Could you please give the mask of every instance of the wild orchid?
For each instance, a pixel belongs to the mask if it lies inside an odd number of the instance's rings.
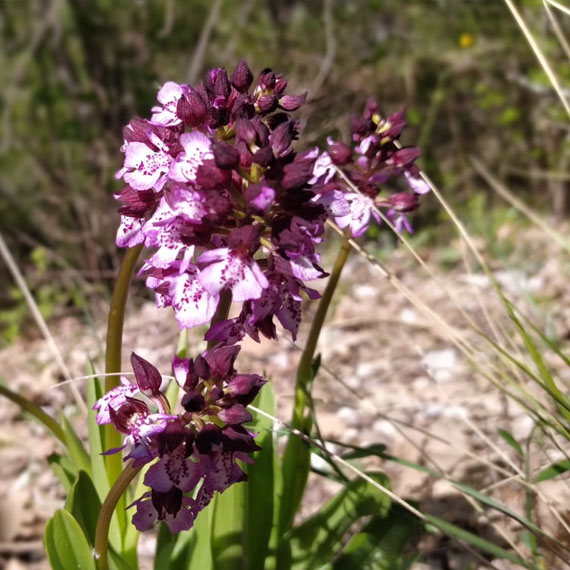
[[[175,562],[174,544],[215,570],[264,568],[266,559],[272,568],[293,568],[293,556],[330,552],[328,532],[315,542],[299,540],[306,528],[294,524],[309,475],[313,423],[311,389],[318,370],[317,341],[354,238],[365,235],[371,220],[389,219],[398,231],[411,230],[406,214],[418,208],[420,196],[429,190],[415,163],[420,151],[403,147],[397,142],[405,124],[402,111],[383,119],[374,100],[368,101],[363,115],[352,117],[350,143],[328,137],[326,150],[314,147],[299,150],[300,123],[292,116],[305,102],[306,94],[288,94],[286,78],[265,68],[256,80],[244,60],[229,75],[222,67],[211,70],[197,87],[167,81],[159,91],[150,119],[135,118],[123,129],[123,165],[115,176],[126,184],[117,194],[120,218],[116,245],[127,250],[115,286],[108,319],[105,390],[97,381],[89,386],[89,401],[95,414],[89,425],[91,457],[67,424],[61,426],[41,411],[27,405],[70,451],[56,467],[72,498],[64,510],[57,512],[46,529],[46,550],[54,568],[138,569],[136,542],[141,531],[158,531],[157,563],[184,569],[187,561]],[[166,375],[136,353],[131,354],[132,373],[121,372],[122,330],[128,291],[142,248],[146,253],[138,273],[153,292],[157,307],[171,307],[181,332],[206,324],[206,349],[190,358],[186,341],[172,357],[172,375]],[[246,335],[257,341],[277,338],[279,324],[297,341],[304,300],[319,300],[297,369],[292,413],[286,445],[278,453],[273,423],[263,416],[274,414],[271,387],[260,372],[238,373],[235,363]],[[340,474],[346,491],[339,495],[343,512],[354,513],[338,541],[362,517],[384,517],[386,496]],[[336,225],[344,238],[330,275],[321,265],[321,249],[328,239],[327,224]],[[308,283],[330,276],[322,294]],[[139,477],[139,491],[128,499],[131,482]],[[97,513],[96,525],[89,527],[90,513]],[[240,305],[230,318],[231,303]],[[383,474],[370,475],[387,484]]]

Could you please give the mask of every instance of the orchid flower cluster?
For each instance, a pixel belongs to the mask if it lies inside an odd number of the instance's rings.
[[[414,163],[420,152],[414,148],[401,148],[397,141],[405,125],[402,111],[383,119],[374,100],[367,103],[364,115],[351,119],[352,145],[329,138],[325,152],[316,147],[298,153],[293,146],[299,135],[300,123],[291,114],[304,104],[306,95],[287,95],[287,80],[266,68],[255,81],[246,62],[240,61],[230,76],[221,68],[211,70],[202,84],[195,87],[168,82],[158,92],[159,105],[153,108],[150,120],[135,118],[124,130],[124,166],[116,175],[127,184],[115,197],[122,203],[117,245],[130,248],[143,243],[150,253],[140,272],[155,295],[157,307],[172,307],[180,329],[211,323],[205,337],[211,347],[194,360],[173,358],[174,375],[183,392],[181,413],[173,413],[161,387],[161,375],[153,365],[133,353],[132,362],[137,384],[125,380],[96,403],[98,423],[109,423],[126,436],[127,457],[139,466],[158,459],[147,471],[144,482],[152,489],[134,503],[137,509],[132,521],[139,530],[148,530],[156,520],[165,521],[174,533],[191,527],[199,511],[209,503],[213,495],[246,478],[236,460],[249,461],[247,453],[257,450],[253,434],[243,425],[252,420],[247,408],[265,381],[259,374],[238,374],[233,367],[243,336],[276,338],[275,318],[296,340],[304,296],[315,300],[320,294],[306,283],[325,276],[316,247],[325,237],[325,224],[329,219],[355,238],[365,233],[372,218],[379,222],[382,208],[398,230],[412,230],[405,214],[418,208],[418,196],[429,190]],[[223,295],[242,306],[238,315],[232,318],[220,313]],[[388,195],[383,185],[400,174],[409,188]]]
[[[242,425],[252,419],[246,407],[255,397],[265,380],[257,374],[237,374],[233,365],[239,351],[239,346],[213,348],[194,360],[175,357],[173,364],[174,376],[183,393],[181,404],[183,411],[179,414],[173,414],[168,400],[161,390],[162,376],[152,364],[133,353],[130,358],[137,384],[132,384],[123,376],[121,385],[109,392],[96,403],[97,421],[100,425],[110,423],[119,431],[126,435],[124,447],[106,452],[112,453],[128,448],[125,459],[133,459],[133,466],[138,467],[159,458],[146,473],[144,483],[152,489],[132,504],[138,508],[132,523],[141,531],[149,530],[157,520],[164,521],[173,533],[191,528],[198,512],[210,503],[215,491],[222,492],[234,483],[245,480],[246,476],[236,461],[250,461],[248,453],[259,449],[250,433]],[[188,495],[202,482],[195,497]],[[143,397],[158,411],[153,413]]]

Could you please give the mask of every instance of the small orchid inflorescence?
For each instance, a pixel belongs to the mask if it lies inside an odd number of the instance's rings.
[[[320,294],[306,283],[325,276],[316,247],[323,240],[328,219],[354,237],[364,235],[372,218],[381,222],[381,209],[398,230],[412,230],[405,214],[419,207],[418,196],[430,190],[414,163],[420,152],[415,148],[401,148],[397,141],[405,125],[403,111],[382,119],[375,101],[368,101],[363,115],[351,118],[352,145],[329,138],[323,153],[317,146],[298,153],[293,147],[301,126],[290,114],[304,104],[306,95],[287,95],[287,80],[268,69],[262,71],[252,89],[253,76],[245,61],[240,61],[230,76],[222,68],[212,69],[197,87],[168,82],[160,89],[151,119],[134,119],[124,130],[124,166],[116,175],[127,184],[115,197],[122,202],[117,245],[130,248],[143,243],[151,252],[140,271],[155,294],[157,307],[172,307],[181,330],[209,323],[205,338],[211,347],[195,360],[173,359],[174,375],[183,392],[181,413],[173,414],[161,387],[159,370],[135,354],[131,357],[137,385],[123,378],[122,384],[109,392],[95,404],[99,424],[111,424],[126,436],[125,446],[136,467],[158,459],[148,470],[144,482],[152,489],[135,502],[134,525],[140,530],[149,529],[157,519],[165,521],[174,533],[191,527],[198,512],[207,505],[215,494],[246,478],[236,460],[249,461],[247,454],[257,449],[253,435],[243,426],[252,419],[247,408],[265,381],[260,375],[236,373],[233,366],[243,336],[276,338],[275,317],[295,341],[300,323],[303,295],[316,300]],[[234,319],[220,309],[223,296],[243,305]],[[409,189],[387,194],[384,184],[401,174]]]
[[[215,491],[222,492],[234,483],[245,480],[245,475],[235,460],[250,461],[247,454],[258,449],[252,434],[242,426],[253,419],[245,407],[254,399],[265,380],[257,374],[238,374],[233,366],[240,347],[214,347],[193,360],[174,357],[173,366],[174,376],[183,393],[181,413],[175,414],[161,389],[162,376],[152,364],[134,353],[130,356],[137,384],[131,384],[125,377],[121,377],[121,385],[110,391],[96,403],[97,421],[100,425],[110,423],[120,432],[126,435],[123,447],[105,452],[114,453],[127,448],[125,459],[133,459],[133,467],[140,467],[158,458],[146,473],[144,483],[152,489],[132,504],[138,508],[132,520],[138,530],[149,530],[157,520],[166,522],[172,533],[190,529],[199,511],[209,504]],[[199,490],[191,496],[200,483]]]

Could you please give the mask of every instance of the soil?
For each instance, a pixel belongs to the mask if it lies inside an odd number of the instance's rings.
[[[359,467],[383,469],[389,476],[396,495],[419,502],[421,512],[432,514],[506,548],[513,543],[525,557],[531,556],[522,539],[524,529],[513,519],[478,504],[459,492],[452,482],[459,481],[486,493],[518,513],[524,513],[525,488],[515,476],[526,468],[519,453],[501,437],[498,430],[505,430],[529,452],[529,469],[533,472],[561,458],[568,443],[560,442],[561,450],[541,435],[529,413],[485,378],[477,368],[499,364],[489,344],[470,326],[461,311],[489,336],[499,338],[510,354],[520,357],[524,348],[488,278],[482,272],[467,271],[463,265],[444,271],[428,259],[439,275],[437,283],[416,266],[401,248],[386,263],[392,275],[452,328],[445,330],[415,306],[375,267],[355,253],[349,260],[319,344],[323,364],[315,381],[314,396],[319,426],[324,438],[352,445],[385,444],[387,454],[431,469],[438,477],[396,462],[378,459],[363,461]],[[0,402],[0,567],[12,570],[49,568],[43,554],[42,535],[46,520],[63,504],[64,494],[45,458],[58,447],[41,427],[4,398]],[[509,259],[496,266],[496,275],[506,295],[543,330],[556,337],[564,351],[570,336],[570,312],[567,261],[540,232],[528,231]],[[53,414],[77,414],[48,344],[41,338],[31,336],[0,351],[0,375],[8,385]],[[237,364],[240,371],[263,371],[271,378],[278,396],[278,417],[287,422],[292,402],[296,367],[313,307],[307,307],[307,316],[296,345],[282,332],[277,342],[245,342]],[[124,371],[131,349],[150,361],[169,374],[171,355],[179,333],[170,310],[157,310],[152,303],[133,300],[124,331]],[[49,327],[73,377],[84,375],[88,356],[101,371],[104,321],[89,327],[71,316],[51,323]],[[434,532],[423,537],[415,547],[422,555],[413,570],[437,570],[483,568],[490,557]],[[559,519],[570,521],[570,486],[565,475],[538,485],[534,522],[568,545],[568,537]],[[337,487],[324,477],[313,474],[301,516],[306,517],[330,497]],[[564,393],[568,391],[570,372],[561,360],[548,358]],[[193,331],[190,340],[192,352],[198,353],[203,347],[199,332]],[[462,342],[477,348],[476,358],[469,360],[461,349]],[[553,556],[545,566],[554,570],[570,567]],[[507,386],[517,373],[510,368],[497,378]],[[141,541],[141,555],[152,551],[152,535]],[[516,566],[494,559],[492,567],[503,570]],[[326,463],[315,457],[314,468],[327,469]],[[74,417],[80,433],[85,431],[84,420]],[[342,445],[330,444],[331,453],[342,453]],[[75,383],[84,392],[86,379]],[[526,382],[538,398],[540,390]]]

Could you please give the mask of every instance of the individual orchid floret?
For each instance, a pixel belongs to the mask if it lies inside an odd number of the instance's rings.
[[[170,163],[170,167],[168,175],[169,179],[178,182],[191,182],[196,180],[197,173],[199,166],[203,164],[205,160],[214,158],[210,146],[210,139],[202,133],[194,131],[195,132],[181,134],[180,141],[184,152],[179,153],[175,160]]]
[[[152,107],[152,112],[151,123],[157,125],[168,127],[177,126],[182,122],[181,118],[177,115],[177,107],[179,99],[182,97],[184,90],[182,86],[174,82],[166,82],[158,92],[157,99],[163,106]]]
[[[224,289],[231,289],[233,301],[239,302],[259,298],[264,288],[268,286],[267,279],[256,262],[242,250],[233,251],[228,248],[221,248],[204,252],[197,261],[203,268],[200,272],[198,279],[206,291],[211,295],[217,295]]]
[[[151,530],[156,522],[164,522],[173,534],[188,530],[192,527],[199,510],[196,501],[189,496],[183,494],[180,489],[174,487],[165,493],[153,490],[148,492],[131,504],[129,508],[136,506],[137,510],[132,519],[134,526],[141,532]]]
[[[130,383],[126,377],[122,376],[120,377],[121,384],[108,392],[94,404],[93,409],[97,411],[96,421],[100,425],[111,423],[110,410],[112,409],[117,410],[126,403],[128,397],[132,397],[139,392],[138,386]]]
[[[168,152],[168,145],[156,134],[150,129],[147,133],[148,140],[144,142],[125,142],[125,160],[123,168],[117,172],[116,178],[122,178],[132,188],[136,190],[145,190],[153,188],[158,193],[165,185],[172,160],[172,156]]]

